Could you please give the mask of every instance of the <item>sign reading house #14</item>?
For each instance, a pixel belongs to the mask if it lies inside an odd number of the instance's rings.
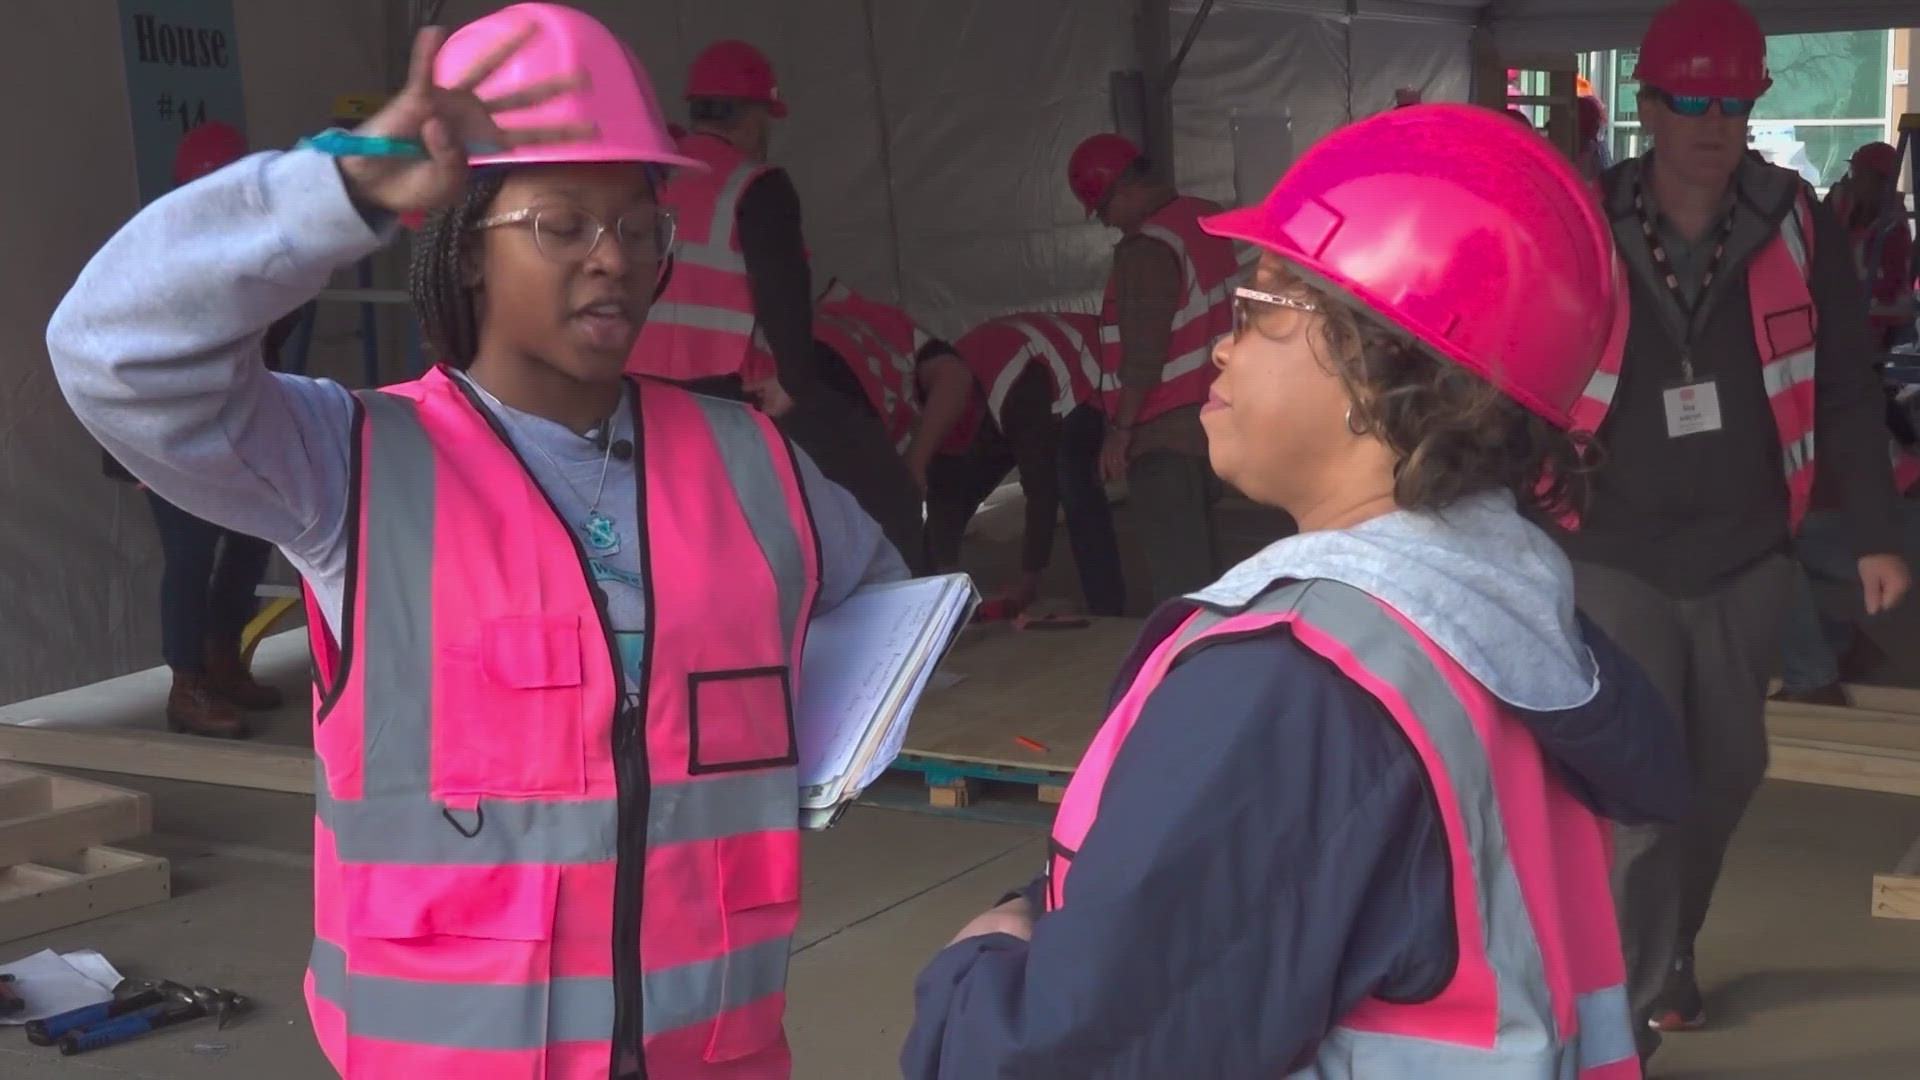
[[[141,201],[144,205],[171,190],[174,155],[185,132],[202,123],[217,119],[245,132],[243,90],[232,0],[120,0],[119,6],[132,130]]]

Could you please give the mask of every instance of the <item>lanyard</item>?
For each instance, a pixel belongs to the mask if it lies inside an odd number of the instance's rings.
[[[1731,203],[1715,233],[1713,248],[1706,265],[1696,302],[1689,303],[1653,220],[1646,206],[1643,186],[1635,185],[1633,202],[1656,274],[1662,279],[1683,317],[1686,340],[1682,347],[1683,380],[1690,383],[1695,379],[1690,357],[1691,344],[1697,318],[1720,267],[1734,226],[1737,203]]]

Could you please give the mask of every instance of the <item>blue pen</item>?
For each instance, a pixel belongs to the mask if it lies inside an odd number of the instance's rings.
[[[297,147],[314,149],[333,157],[382,157],[423,159],[430,156],[423,142],[419,139],[361,135],[336,127],[301,139]],[[504,147],[490,141],[474,140],[467,144],[466,151],[469,156],[495,155],[504,152]]]

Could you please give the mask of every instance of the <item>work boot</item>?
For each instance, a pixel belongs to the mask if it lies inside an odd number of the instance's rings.
[[[207,676],[176,673],[166,709],[168,730],[210,738],[229,739],[243,739],[249,737],[250,731],[246,720],[236,704],[218,691]]]
[[[214,689],[240,708],[251,711],[264,711],[279,708],[284,702],[283,695],[276,688],[256,682],[241,657],[238,645],[210,642],[206,651],[208,680]]]
[[[1690,952],[1677,957],[1649,1022],[1651,1026],[1662,1032],[1689,1031],[1703,1027],[1706,1021],[1703,999],[1696,980],[1694,957]]]

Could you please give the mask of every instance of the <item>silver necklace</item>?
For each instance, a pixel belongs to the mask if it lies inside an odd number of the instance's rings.
[[[599,509],[616,437],[614,430],[620,411],[617,407],[603,426],[606,435],[600,474],[584,525],[578,527],[591,554],[602,557],[610,557],[619,553],[621,545],[617,521]],[[534,447],[549,463],[562,483],[582,501],[588,501],[560,464],[540,442],[533,440]],[[496,412],[508,408],[500,400],[475,381],[468,380]]]

